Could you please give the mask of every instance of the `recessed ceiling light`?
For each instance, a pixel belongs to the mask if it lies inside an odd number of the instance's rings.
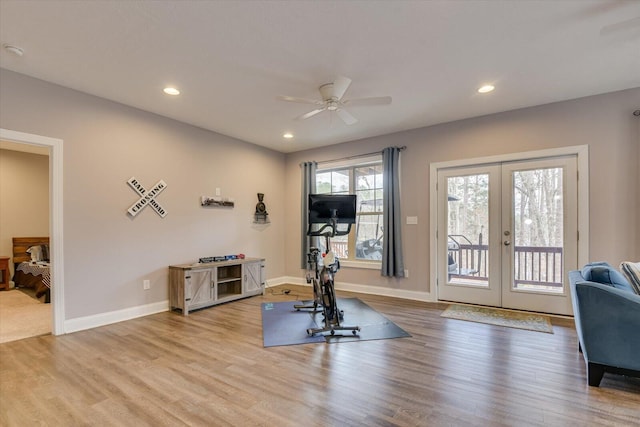
[[[478,90],[479,93],[487,93],[492,91],[496,88],[492,85],[488,84],[480,87]]]
[[[283,134],[283,138],[287,139],[291,139],[293,138],[293,134],[289,132],[287,132]]]
[[[165,94],[172,95],[179,95],[180,93],[181,92],[177,89],[173,87],[167,87],[163,90]]]

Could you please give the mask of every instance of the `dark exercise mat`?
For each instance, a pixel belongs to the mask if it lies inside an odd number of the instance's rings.
[[[309,309],[296,310],[293,306],[302,302],[298,301],[262,303],[263,342],[265,347],[323,342],[325,341],[330,343],[339,342],[372,340],[398,338],[411,336],[407,332],[357,298],[338,298],[338,309],[344,312],[344,316],[341,325],[346,326],[358,326],[362,329],[354,336],[351,331],[335,331],[335,335],[331,336],[329,332],[309,336],[306,331],[310,328],[317,328],[322,326],[322,312],[314,313]]]
[[[324,337],[320,336],[309,336],[306,331],[309,328],[314,328],[318,327],[309,313],[303,310],[297,312],[293,305],[301,303],[298,301],[289,301],[285,302],[262,303],[262,315],[263,337],[264,347],[291,345],[308,343],[321,342],[325,341]]]

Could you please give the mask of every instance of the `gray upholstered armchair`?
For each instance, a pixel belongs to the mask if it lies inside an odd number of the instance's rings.
[[[571,271],[569,275],[575,323],[580,345],[587,367],[587,378],[589,386],[598,386],[605,372],[609,372],[632,376],[640,376],[640,295],[635,294],[625,277],[606,262],[587,264],[581,271]]]

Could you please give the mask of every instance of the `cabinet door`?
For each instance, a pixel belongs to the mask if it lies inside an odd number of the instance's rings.
[[[262,293],[263,285],[263,266],[262,262],[256,262],[245,263],[243,266],[244,277],[243,284],[244,287],[243,292],[245,294],[257,294]]]
[[[189,306],[192,307],[200,305],[205,305],[213,300],[213,286],[211,270],[203,270],[201,271],[191,271],[185,279],[185,298]]]

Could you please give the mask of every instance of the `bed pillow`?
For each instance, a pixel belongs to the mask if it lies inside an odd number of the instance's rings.
[[[43,260],[42,255],[42,250],[41,245],[37,245],[29,247],[29,248],[25,251],[31,255],[31,261],[34,262],[39,262]]]
[[[620,264],[620,268],[630,283],[632,288],[636,294],[640,294],[640,262],[635,263],[631,262],[623,262]]]
[[[44,261],[49,262],[50,260],[50,256],[49,245],[45,244],[43,245],[41,245],[42,254],[41,261]]]

